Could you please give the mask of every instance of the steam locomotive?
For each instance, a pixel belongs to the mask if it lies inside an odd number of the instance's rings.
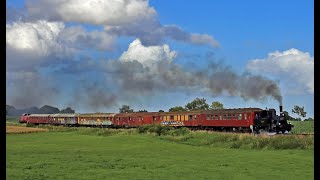
[[[74,126],[109,127],[117,127],[115,128],[124,127],[128,128],[154,124],[156,125],[180,127],[187,127],[191,129],[204,129],[209,130],[232,131],[260,133],[263,131],[281,133],[290,132],[294,126],[287,122],[287,118],[282,111],[282,106],[280,106],[280,115],[276,115],[276,110],[274,109],[246,108],[231,109],[211,110],[186,111],[172,112],[146,112],[124,113],[93,113],[71,114],[23,114],[18,122],[22,123],[43,124]]]

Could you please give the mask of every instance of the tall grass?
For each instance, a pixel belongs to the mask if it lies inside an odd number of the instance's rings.
[[[49,129],[37,128],[31,128],[19,126],[6,126],[6,134],[22,134],[27,133],[42,132],[47,132],[48,130]]]
[[[47,129],[53,132],[75,132],[79,134],[99,136],[126,135],[138,135],[138,134],[158,137],[162,140],[168,141],[195,146],[201,146],[220,147],[238,149],[313,149],[314,143],[314,137],[310,135],[311,136],[293,135],[273,135],[275,136],[245,134],[231,133],[226,133],[207,131],[191,131],[185,127],[177,128],[167,126],[153,125],[149,125],[143,126],[133,129],[117,129],[103,128],[81,127],[69,127],[46,125],[40,125],[37,127]]]
[[[199,146],[205,146],[220,147],[240,149],[313,149],[314,143],[314,136],[290,135],[280,135],[272,136],[262,135],[256,136],[249,134],[242,134],[222,133],[214,132],[216,133],[198,132],[189,132],[191,133],[181,136],[167,136],[163,137],[163,139],[180,143]]]

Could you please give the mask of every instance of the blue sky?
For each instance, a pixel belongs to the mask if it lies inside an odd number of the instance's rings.
[[[136,72],[130,76],[137,75],[138,80],[129,87],[121,83],[131,78],[113,72],[115,65],[110,65],[110,61],[121,62],[122,69],[135,60],[148,70],[155,68],[150,62],[168,62],[181,68],[181,73],[198,72],[207,73],[206,68],[210,62],[221,62],[221,68],[228,66],[241,80],[243,72],[262,76],[273,81],[279,86],[283,100],[284,110],[290,112],[294,105],[304,106],[308,117],[314,117],[313,73],[314,49],[314,2],[308,0],[256,1],[252,0],[240,1],[214,1],[210,0],[188,1],[151,0],[142,2],[133,0],[129,2],[139,7],[140,14],[135,11],[122,12],[121,5],[104,2],[95,13],[89,5],[74,4],[74,1],[61,1],[62,5],[44,0],[39,0],[28,3],[20,0],[7,1],[7,6],[17,10],[9,15],[7,9],[7,103],[20,107],[30,105],[40,106],[48,104],[62,108],[69,105],[80,112],[109,111],[117,112],[121,104],[128,104],[135,109],[146,109],[150,111],[167,110],[173,106],[184,105],[197,97],[206,98],[208,103],[218,100],[228,108],[249,107],[278,108],[279,103],[268,95],[263,101],[252,98],[245,100],[238,94],[230,95],[227,90],[222,93],[209,93],[204,90],[200,83],[190,90],[188,84],[167,87],[177,82],[164,83],[160,80],[151,88],[147,76],[157,80],[163,78],[163,72],[151,71],[143,74]],[[25,38],[26,46],[18,45],[15,36]],[[20,93],[21,85],[29,93],[30,99]],[[102,96],[98,93],[112,94],[123,93],[123,96]],[[74,12],[67,9],[69,4],[80,8]],[[23,37],[23,32],[39,34],[37,36]],[[96,97],[98,104],[88,100],[90,95]],[[74,73],[68,73],[60,67],[74,69]],[[128,48],[135,41],[140,49]],[[48,23],[53,23],[56,29],[46,29]],[[94,94],[86,93],[91,86],[95,87]],[[141,90],[131,87],[142,82]],[[78,15],[79,12],[87,12],[87,18]],[[27,44],[32,42],[42,42],[37,46]],[[166,51],[164,45],[169,46],[171,54]],[[114,9],[119,13],[107,14]],[[32,96],[35,87],[39,92]],[[157,51],[147,57],[149,51]],[[27,15],[21,18],[19,12]],[[14,64],[23,61],[19,67]],[[80,82],[85,82],[87,86],[82,86]],[[179,79],[172,74],[172,79]],[[199,79],[205,81],[212,81],[209,79]],[[111,102],[105,104],[102,100]],[[125,72],[132,70],[126,68]],[[39,94],[44,97],[37,98]],[[39,24],[39,20],[45,21]],[[140,43],[135,39],[141,39]]]

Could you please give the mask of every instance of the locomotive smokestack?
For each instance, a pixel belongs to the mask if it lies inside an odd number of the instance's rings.
[[[281,104],[279,107],[280,109],[280,113],[284,112],[283,111],[283,108]]]

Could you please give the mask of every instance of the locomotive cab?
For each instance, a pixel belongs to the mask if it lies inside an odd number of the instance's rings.
[[[275,111],[274,109],[271,109],[267,110],[257,111],[253,114],[255,114],[254,123],[256,133],[257,132],[261,131],[259,130],[272,131],[272,124],[273,120],[275,117]]]

